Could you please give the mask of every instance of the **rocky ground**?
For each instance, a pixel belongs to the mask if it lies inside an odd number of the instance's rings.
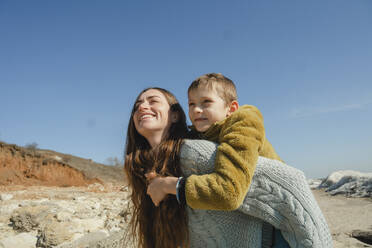
[[[127,188],[122,186],[106,185],[105,187],[99,184],[95,184],[87,187],[46,187],[42,186],[24,187],[20,186],[4,187],[0,188],[0,247],[9,248],[57,247],[61,248],[76,247],[119,247],[124,240],[123,232],[127,225],[128,215],[127,208],[128,210]]]
[[[0,188],[0,247],[11,248],[57,247],[61,248],[80,247],[129,247],[123,243],[127,241],[129,237],[125,237],[123,231],[126,230],[129,217],[128,206],[128,193],[126,187],[110,185],[104,186],[97,184],[86,187],[52,187],[36,186],[30,187],[16,186]],[[359,241],[355,236],[362,231],[367,233],[372,231],[372,198],[354,198],[341,195],[332,196],[323,189],[313,191],[313,192],[327,220],[332,233],[335,248],[358,247],[372,247],[371,243]]]

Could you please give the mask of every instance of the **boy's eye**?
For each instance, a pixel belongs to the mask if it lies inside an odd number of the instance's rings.
[[[211,103],[213,101],[211,100],[207,99],[202,102],[204,103]]]
[[[192,107],[196,104],[193,103],[189,103],[189,107]]]

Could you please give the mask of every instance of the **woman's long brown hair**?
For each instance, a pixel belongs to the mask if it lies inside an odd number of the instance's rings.
[[[133,214],[130,222],[132,235],[138,235],[138,243],[140,248],[164,248],[187,247],[189,246],[186,208],[178,203],[174,195],[169,195],[160,203],[159,208],[155,206],[150,197],[146,194],[147,188],[147,181],[144,175],[148,172],[153,171],[163,176],[180,176],[182,174],[179,163],[179,156],[181,144],[187,133],[186,117],[184,112],[174,95],[164,89],[155,87],[143,90],[139,95],[136,100],[145,92],[150,89],[154,89],[160,91],[166,98],[170,106],[170,111],[177,113],[178,121],[170,126],[168,134],[156,148],[152,149],[146,139],[138,133],[134,125],[133,116],[136,109],[134,104],[128,126],[127,133],[124,170],[128,179],[128,183],[131,188],[131,198],[133,205]]]

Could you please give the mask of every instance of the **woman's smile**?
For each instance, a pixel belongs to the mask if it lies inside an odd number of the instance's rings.
[[[145,114],[139,115],[139,121],[151,119],[155,117],[155,115],[153,114],[147,113],[143,113]]]

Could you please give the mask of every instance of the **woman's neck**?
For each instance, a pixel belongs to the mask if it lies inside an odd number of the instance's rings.
[[[152,148],[154,148],[159,145],[162,141],[164,137],[163,132],[159,133],[161,132],[152,132],[151,135],[147,135],[147,137],[145,137]]]
[[[151,139],[147,139],[151,147],[154,148],[160,144],[161,142],[161,137],[155,137]]]

